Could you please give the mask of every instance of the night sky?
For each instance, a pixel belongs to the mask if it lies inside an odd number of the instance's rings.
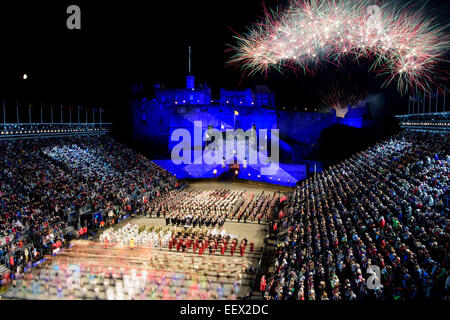
[[[240,33],[262,16],[263,8],[261,0],[131,1],[77,1],[17,1],[7,5],[4,0],[0,5],[0,82],[0,97],[13,101],[17,99],[31,100],[35,102],[101,105],[119,115],[126,107],[133,83],[143,83],[150,89],[157,80],[169,88],[184,87],[187,70],[187,47],[191,44],[193,56],[192,67],[193,73],[200,81],[206,81],[213,91],[213,96],[218,97],[219,88],[240,88],[251,87],[257,84],[268,84],[276,93],[278,106],[295,107],[314,106],[318,104],[317,89],[324,85],[335,71],[332,67],[324,66],[314,78],[291,72],[280,74],[276,71],[269,72],[268,77],[260,75],[242,79],[242,71],[225,65],[231,55],[225,51],[233,42],[233,30]],[[367,76],[366,70],[351,66],[344,72],[352,74],[352,80],[367,86],[370,92],[377,92],[379,84],[376,79]],[[66,25],[66,7],[75,3],[81,7],[81,30],[67,30]],[[448,5],[445,0],[428,1],[431,14],[439,13],[443,23],[448,23]],[[287,1],[265,0],[267,7],[285,6]],[[399,98],[395,90],[386,90],[400,104],[408,102]],[[30,77],[25,83],[21,78],[24,72]]]

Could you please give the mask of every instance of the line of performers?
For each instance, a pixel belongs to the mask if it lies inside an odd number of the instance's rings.
[[[183,226],[185,225],[194,227],[199,226],[214,227],[223,227],[225,221],[225,217],[221,214],[209,213],[209,212],[202,216],[189,215],[181,214],[176,212],[166,216],[165,219],[166,225],[172,224],[174,226]]]
[[[230,239],[218,237],[212,237],[214,238],[207,237],[200,239],[199,237],[191,238],[190,236],[186,237],[173,235],[169,242],[169,250],[176,249],[176,251],[188,252],[192,246],[192,251],[201,255],[207,251],[211,255],[215,255],[219,250],[221,255],[225,255],[226,252],[229,252],[232,257],[234,255],[235,251],[239,251],[240,256],[244,256],[248,241],[245,238],[239,243],[238,239],[235,238],[230,241]],[[249,245],[251,254],[254,252],[254,244],[252,241]]]

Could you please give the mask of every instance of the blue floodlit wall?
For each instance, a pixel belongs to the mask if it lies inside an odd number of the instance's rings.
[[[207,131],[209,127],[222,131],[229,129],[238,128],[245,130],[251,129],[254,124],[256,130],[261,129],[277,129],[277,118],[275,110],[265,109],[257,109],[253,107],[232,107],[211,105],[209,106],[178,106],[171,109],[169,123],[169,137],[171,137],[174,130],[181,128],[187,129],[191,133],[191,137],[194,138],[194,122],[201,121],[203,134]],[[170,141],[168,138],[170,151],[179,141]],[[235,116],[235,111],[239,114]]]
[[[369,111],[367,106],[361,106],[357,108],[349,108],[344,118],[337,118],[339,124],[350,126],[350,127],[361,128],[368,126],[368,123],[364,119],[365,116]]]
[[[329,113],[299,112],[279,111],[279,120],[278,122],[280,131],[282,135],[289,137],[302,144],[309,144],[317,141],[322,130],[336,123],[336,118],[334,113]]]

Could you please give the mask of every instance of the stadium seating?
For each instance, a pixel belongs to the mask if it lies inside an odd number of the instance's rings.
[[[282,219],[282,225],[287,231],[276,246],[273,276],[269,280],[265,295],[267,299],[330,300],[392,299],[397,300],[409,300],[427,298],[441,298],[448,293],[448,258],[449,228],[448,221],[449,187],[449,153],[448,134],[437,134],[405,131],[354,156],[301,183],[284,209],[287,213]],[[370,270],[368,266],[379,266],[380,274],[376,275],[376,267]],[[379,286],[375,278],[380,280]]]
[[[120,218],[140,211],[144,203],[143,198],[151,198],[175,188],[177,184],[176,179],[169,173],[144,157],[107,136],[100,137],[76,137],[5,141],[0,141],[0,161],[2,165],[0,172],[0,264],[4,263],[10,269],[14,270],[42,256],[46,247],[63,237],[69,223],[78,228],[84,226],[89,222],[72,217],[82,213],[91,212],[100,213],[91,229],[98,227],[100,218],[108,223],[116,223]],[[28,251],[18,249],[26,244],[31,244]],[[101,216],[102,212],[111,214]]]

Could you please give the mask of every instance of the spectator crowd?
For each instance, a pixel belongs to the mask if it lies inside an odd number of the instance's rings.
[[[163,252],[138,246],[132,250],[128,248],[112,247],[105,250],[99,242],[81,243],[75,241],[72,247],[57,255],[51,263],[44,264],[36,269],[12,280],[11,288],[4,296],[8,298],[31,299],[103,299],[112,300],[185,299],[236,299],[241,292],[243,285],[248,288],[250,279],[248,273],[252,264],[249,260],[241,258],[205,255],[197,256],[175,253]]]
[[[403,132],[388,140],[378,144],[302,182],[281,210],[278,233],[279,237],[275,250],[274,273],[270,278],[261,280],[261,286],[267,299],[283,300],[287,299],[302,300],[357,300],[372,299],[385,300],[446,299],[449,295],[450,276],[448,271],[449,229],[449,136],[443,134]]]
[[[75,137],[6,141],[0,141],[0,248],[0,261],[16,273],[18,267],[26,268],[31,261],[41,257],[45,246],[52,246],[59,241],[64,241],[64,229],[70,225],[80,228],[89,224],[91,219],[77,217],[81,214],[88,212],[97,214],[90,225],[91,229],[115,223],[122,217],[132,214],[139,214],[146,203],[152,199],[178,187],[178,182],[171,174],[139,154],[107,136]]]

